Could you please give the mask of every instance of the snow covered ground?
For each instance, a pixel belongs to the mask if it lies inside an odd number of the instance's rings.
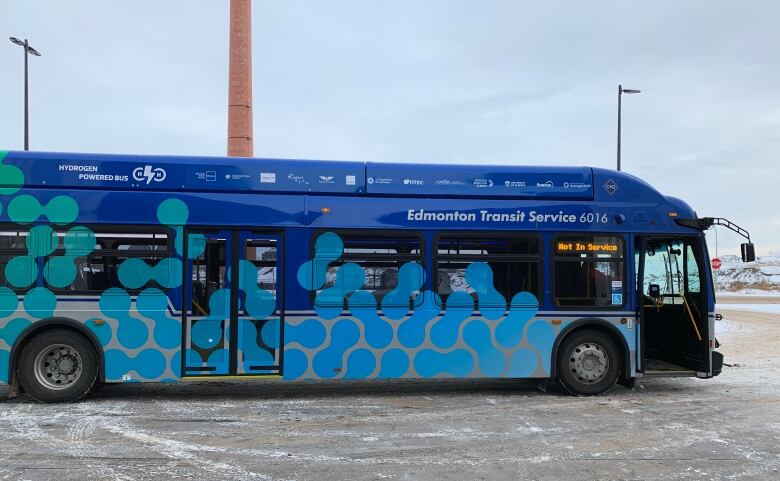
[[[720,304],[716,307],[716,311],[723,309],[734,310],[745,310],[749,311],[769,313],[780,314],[780,303],[772,304],[749,304]]]
[[[745,263],[737,256],[721,256],[722,266],[715,274],[717,291],[765,294],[770,293],[780,294],[780,257],[772,256],[761,256],[755,262]]]
[[[606,396],[587,398],[566,397],[555,391],[540,393],[531,382],[504,381],[275,382],[238,385],[228,384],[136,385],[104,386],[86,401],[70,405],[39,405],[26,398],[0,402],[0,480],[150,480],[173,479],[226,480],[458,479],[611,480],[777,480],[780,467],[780,367],[777,352],[780,335],[780,315],[721,306],[725,319],[717,323],[718,335],[726,361],[723,373],[715,379],[645,379],[632,390],[618,386]]]

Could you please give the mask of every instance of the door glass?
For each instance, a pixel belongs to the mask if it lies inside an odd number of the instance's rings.
[[[277,314],[278,269],[277,240],[266,238],[251,238],[245,240],[243,250],[244,258],[239,261],[239,297],[241,301],[238,336],[238,360],[237,364],[238,374],[259,374],[278,371],[278,349],[280,345],[280,318]]]
[[[191,274],[192,280],[192,306],[194,315],[209,315],[211,311],[209,300],[216,291],[227,287],[225,278],[226,272],[225,254],[226,248],[224,240],[218,240],[208,239],[203,253],[192,261],[192,270]]]
[[[191,305],[187,316],[188,337],[186,357],[186,370],[193,374],[227,374],[229,367],[229,347],[228,328],[230,317],[230,289],[227,277],[229,257],[226,236],[219,236],[211,234],[191,234],[188,251],[192,253],[201,252],[191,260],[190,269],[191,290],[189,298]]]
[[[257,275],[256,284],[257,288],[262,289],[270,293],[275,299],[277,288],[277,253],[275,240],[247,240],[245,248],[245,259],[254,265],[257,270]]]
[[[687,286],[686,291],[689,293],[701,293],[701,287],[700,274],[695,254],[692,246],[689,243],[686,247],[686,280]]]
[[[674,240],[664,240],[648,242],[645,254],[643,292],[646,296],[650,291],[650,285],[659,285],[661,298],[664,304],[681,304],[680,295],[683,289],[682,267],[681,263],[682,259],[682,242]]]

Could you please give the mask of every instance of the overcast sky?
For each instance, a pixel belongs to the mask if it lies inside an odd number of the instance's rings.
[[[532,2],[487,0],[455,1],[253,1],[254,118],[255,156],[270,157],[479,164],[615,166],[617,84],[644,92],[623,98],[623,169],[644,178],[666,194],[684,198],[703,216],[727,217],[751,230],[759,253],[780,253],[780,4],[774,0],[747,2],[721,1],[605,2],[591,1]],[[44,56],[30,59],[31,150],[157,154],[225,155],[226,147],[228,0],[137,0],[130,2],[74,0],[1,0],[0,34],[28,39]],[[0,38],[0,149],[22,149],[22,49]],[[720,230],[719,254],[738,253],[739,236]]]

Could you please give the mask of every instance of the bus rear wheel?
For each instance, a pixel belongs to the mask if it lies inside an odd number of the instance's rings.
[[[573,333],[565,338],[558,351],[557,368],[557,379],[560,385],[569,393],[575,395],[600,395],[612,388],[618,380],[621,373],[621,357],[614,341],[606,334],[597,330],[585,329]]]
[[[97,353],[88,339],[75,331],[64,329],[51,329],[35,335],[25,344],[19,356],[18,367],[19,382],[25,391],[38,402],[74,402],[84,397],[94,388],[98,375],[98,360]]]

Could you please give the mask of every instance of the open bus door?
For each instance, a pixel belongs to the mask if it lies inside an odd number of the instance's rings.
[[[283,321],[283,302],[282,233],[242,230],[220,230],[188,229],[184,247],[187,259],[182,287],[184,303],[183,316],[183,372],[186,377],[253,376],[281,375],[281,341]]]
[[[710,377],[719,372],[721,362],[715,362],[716,373],[712,371],[712,347],[714,334],[709,325],[708,304],[710,292],[708,278],[705,274],[705,252],[703,236],[643,236],[637,238],[638,266],[638,311],[640,319],[642,358],[640,364],[645,375]]]

